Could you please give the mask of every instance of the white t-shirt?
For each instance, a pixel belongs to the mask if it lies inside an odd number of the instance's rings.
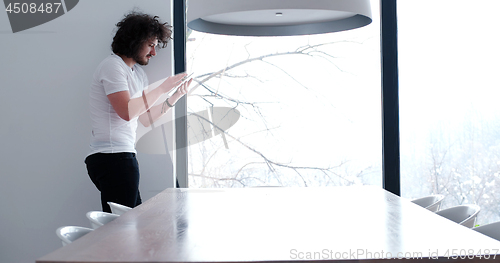
[[[89,155],[96,153],[105,153],[136,152],[135,148],[135,144],[137,124],[137,117],[127,122],[117,114],[108,99],[107,95],[121,91],[128,90],[132,99],[142,96],[143,89],[148,86],[148,82],[146,74],[137,64],[130,68],[119,56],[112,54],[101,62],[94,73],[90,91],[90,112],[92,131],[90,142],[90,151]]]

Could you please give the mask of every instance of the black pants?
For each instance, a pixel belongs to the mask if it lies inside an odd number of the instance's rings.
[[[96,153],[87,157],[85,161],[90,178],[97,188],[101,193],[102,210],[105,212],[112,212],[107,202],[113,202],[130,207],[134,207],[142,203],[139,191],[139,168],[135,153]]]

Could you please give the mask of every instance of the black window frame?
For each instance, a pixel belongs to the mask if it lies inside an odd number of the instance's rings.
[[[397,13],[396,0],[380,0],[381,38],[381,81],[382,91],[381,95],[382,107],[382,176],[383,188],[392,193],[399,196],[401,195],[400,177],[400,145],[399,122],[399,98],[398,65],[397,20]],[[176,103],[175,112],[175,138],[176,144],[175,163],[176,187],[187,188],[188,186],[187,107],[187,97],[185,96]],[[174,70],[176,74],[186,71],[186,0],[174,0],[173,5],[174,54]]]

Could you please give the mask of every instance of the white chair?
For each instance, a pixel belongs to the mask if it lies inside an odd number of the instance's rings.
[[[57,236],[61,239],[63,246],[67,246],[66,245],[71,243],[81,237],[93,231],[93,229],[83,227],[75,226],[65,226],[57,229],[56,232]]]
[[[121,215],[126,212],[132,209],[131,207],[125,206],[117,203],[111,202],[107,202],[107,203],[110,207],[113,214]]]
[[[480,207],[477,205],[461,205],[445,209],[435,213],[466,227],[473,228],[475,224],[476,217],[480,211]]]
[[[97,211],[91,211],[86,214],[86,215],[90,222],[93,229],[96,229],[101,226],[114,220],[120,216],[115,214],[105,212]]]
[[[496,222],[480,226],[472,228],[474,230],[492,238],[500,241],[500,221],[498,222]]]
[[[443,195],[430,195],[428,196],[412,200],[411,202],[412,202],[433,212],[437,212],[438,211],[445,196]]]

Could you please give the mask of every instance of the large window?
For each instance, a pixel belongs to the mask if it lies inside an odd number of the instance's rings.
[[[425,1],[419,0],[398,1],[400,101],[401,166],[402,195],[411,198],[434,194],[442,194],[446,196],[443,208],[461,204],[478,204],[481,208],[477,223],[482,224],[499,220],[500,160],[500,114],[498,74],[500,70],[499,62],[500,58],[497,11],[500,7],[500,1],[494,0],[461,1],[453,0]]]
[[[188,97],[189,187],[309,186],[355,185],[362,184],[381,185],[381,171],[380,52],[380,40],[378,0],[372,4],[374,20],[369,26],[349,31],[329,34],[287,37],[242,37],[207,34],[193,31],[189,33],[187,45],[188,70],[193,72],[198,85]]]

